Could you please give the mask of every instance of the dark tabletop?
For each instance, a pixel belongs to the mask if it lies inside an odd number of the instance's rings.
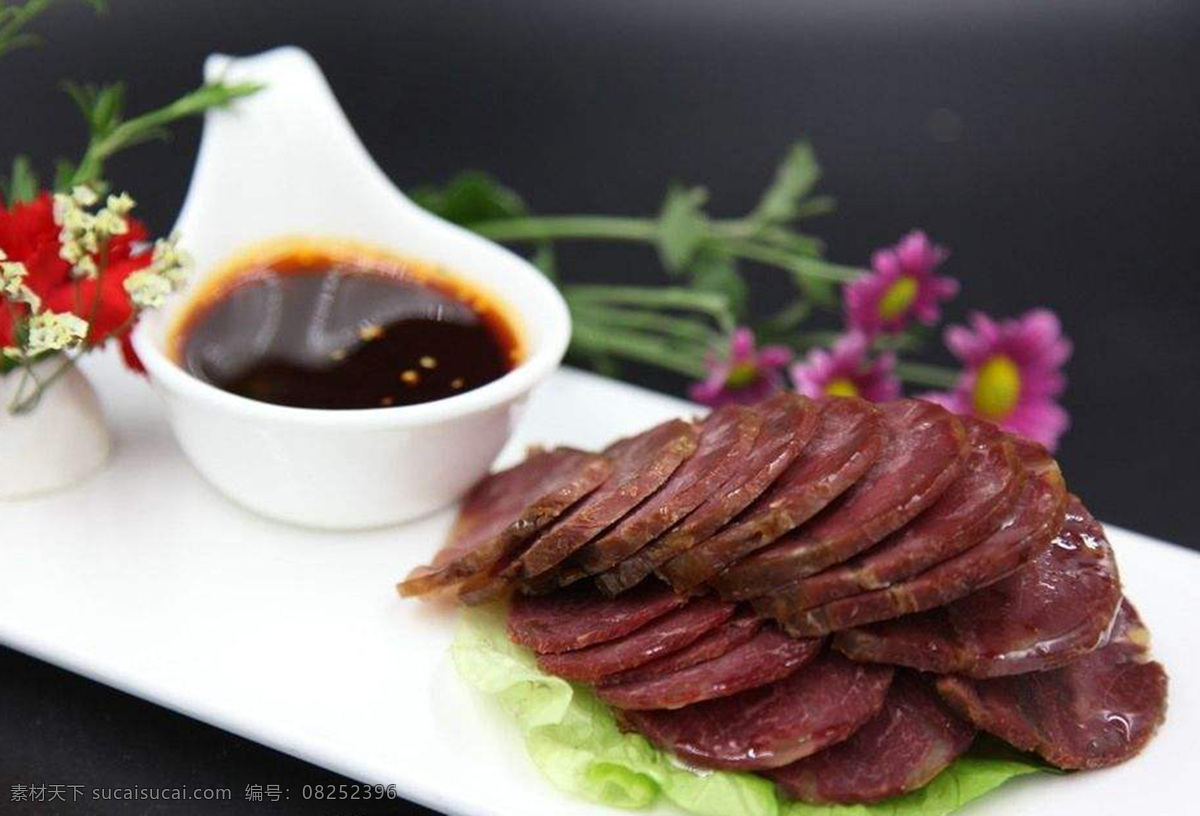
[[[1042,304],[1056,308],[1076,346],[1066,401],[1075,423],[1059,452],[1072,486],[1100,518],[1196,548],[1195,502],[1200,492],[1200,436],[1193,427],[1200,402],[1200,6],[1193,2],[956,3],[946,0],[798,3],[785,0],[582,2],[572,0],[309,2],[290,0],[112,0],[112,13],[98,21],[81,4],[58,7],[40,26],[50,44],[0,61],[0,160],[22,149],[46,167],[57,154],[75,155],[82,133],[68,101],[55,89],[58,79],[129,80],[133,107],[159,105],[198,81],[203,56],[215,49],[242,55],[287,42],[302,45],[316,56],[370,151],[400,186],[444,179],[463,167],[487,169],[515,188],[540,212],[654,213],[670,180],[707,184],[717,213],[737,214],[751,205],[787,144],[801,134],[814,141],[839,210],[815,225],[834,259],[861,265],[874,248],[919,225],[954,250],[946,269],[964,284],[948,316],[960,320],[967,306],[1005,316]],[[332,774],[0,648],[0,813],[129,814],[361,814],[418,812],[403,803],[333,804],[301,800],[302,786],[343,782]],[[186,185],[199,132],[192,123],[168,145],[150,145],[112,164],[109,176],[140,199],[140,213],[159,231],[170,226]],[[231,801],[169,805],[82,800],[27,806],[10,802],[11,785],[109,787],[229,788]],[[565,254],[564,274],[576,280],[657,281],[654,258],[646,253],[581,248]],[[247,786],[290,790],[288,802],[247,801]],[[753,279],[755,301],[766,305],[782,290],[764,274]],[[631,379],[678,392],[681,381],[633,369]]]

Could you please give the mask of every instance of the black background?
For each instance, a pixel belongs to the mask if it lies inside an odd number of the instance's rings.
[[[1200,263],[1200,5],[1193,2],[950,2],[621,1],[335,2],[113,0],[110,15],[98,20],[79,4],[57,7],[38,27],[50,44],[0,61],[0,159],[25,150],[45,169],[56,155],[78,155],[83,133],[69,101],[55,89],[58,79],[129,80],[134,110],[160,105],[197,82],[203,57],[214,49],[242,55],[287,42],[302,45],[316,56],[371,153],[401,186],[445,179],[461,168],[486,168],[519,191],[537,212],[654,213],[670,180],[707,185],[717,214],[734,215],[750,208],[787,144],[802,134],[814,141],[839,212],[809,227],[827,240],[831,259],[861,265],[872,249],[919,225],[954,251],[946,270],[964,282],[948,316],[960,321],[968,306],[1006,316],[1043,304],[1056,308],[1076,346],[1066,401],[1075,422],[1059,453],[1072,486],[1102,519],[1195,547],[1200,443],[1193,424],[1200,404]],[[0,649],[0,812],[27,812],[7,801],[11,783],[231,787],[234,802],[170,807],[100,803],[33,807],[32,813],[320,814],[405,812],[404,805],[339,807],[297,800],[301,785],[338,780],[331,774]],[[169,228],[185,189],[200,129],[192,122],[168,145],[149,145],[113,163],[108,175],[140,200],[139,212],[157,231]],[[658,281],[652,254],[582,248],[566,252],[563,273],[569,280]],[[294,794],[286,806],[242,802],[246,784],[282,784]],[[772,273],[754,274],[754,302],[770,305],[784,290]],[[644,384],[677,391],[682,383],[647,372],[629,372]],[[960,125],[937,137],[937,119]]]

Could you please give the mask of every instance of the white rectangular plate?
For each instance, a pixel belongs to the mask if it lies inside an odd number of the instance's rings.
[[[577,816],[615,812],[566,797],[546,783],[526,758],[515,729],[504,715],[457,680],[446,654],[454,629],[454,610],[398,599],[393,582],[436,550],[451,519],[448,512],[396,529],[350,534],[312,532],[280,525],[245,512],[216,493],[186,464],[147,386],[117,371],[113,358],[89,361],[118,441],[114,459],[102,473],[80,487],[51,496],[0,506],[0,642],[83,675],[368,783],[395,784],[402,796],[456,816]],[[1171,708],[1166,726],[1142,756],[1115,769],[1066,777],[1019,779],[964,811],[974,815],[1183,813],[1194,796],[1195,738],[1200,732],[1200,648],[1193,596],[1200,584],[1200,556],[1141,535],[1109,527],[1127,589],[1154,634],[1156,654],[1171,674]],[[597,447],[620,435],[690,410],[687,403],[591,375],[565,369],[535,394],[507,460],[533,442]]]

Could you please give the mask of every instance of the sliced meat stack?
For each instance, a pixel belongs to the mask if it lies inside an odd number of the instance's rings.
[[[1167,676],[1162,666],[1148,658],[1149,635],[1129,602],[1123,603],[1108,644],[1058,669],[983,680],[946,675],[937,681],[938,690],[946,701],[979,728],[990,732],[1019,748],[1038,752],[1048,761],[1062,768],[1087,769],[1103,767],[1125,761],[1142,749],[1166,716]]]
[[[668,421],[595,454],[565,448],[532,452],[525,462],[484,479],[465,499],[447,544],[429,566],[416,568],[399,587],[404,596],[454,591],[465,604],[512,595],[507,627],[512,640],[533,650],[543,671],[592,686],[626,727],[696,767],[762,772],[787,796],[823,805],[874,802],[921,788],[968,749],[978,728],[1064,768],[1095,768],[1129,759],[1147,743],[1165,713],[1167,681],[1162,667],[1149,658],[1146,631],[1123,595],[1114,556],[1100,525],[1068,490],[1050,453],[981,421],[959,418],[930,403],[910,399],[877,405],[853,398],[810,399],[782,393],[755,406],[723,407],[700,422]]]
[[[925,785],[969,748],[975,735],[975,728],[948,709],[928,682],[910,672],[900,670],[895,673],[880,711],[844,741],[806,758],[767,773],[791,797],[814,803],[849,804],[877,801],[910,792]]]

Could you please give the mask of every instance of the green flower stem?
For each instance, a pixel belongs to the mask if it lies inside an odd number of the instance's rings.
[[[592,240],[638,242],[656,244],[661,236],[658,219],[593,215],[569,216],[517,217],[468,224],[467,228],[489,239],[504,242],[526,242],[562,240]],[[754,240],[763,229],[763,225],[744,219],[708,221],[709,239],[738,257],[785,269],[797,275],[839,282],[853,279],[860,271],[823,262],[815,263],[805,256],[818,256],[821,250],[820,242],[810,237],[776,228],[767,236],[773,241],[787,241],[787,248]]]
[[[823,262],[815,263],[808,258],[800,257],[789,251],[748,241],[730,241],[726,248],[737,257],[786,269],[800,276],[838,283],[850,281],[859,275],[860,271],[851,267],[840,266]]]
[[[689,310],[703,313],[712,317],[723,332],[733,331],[735,321],[724,297],[714,293],[679,287],[608,286],[604,285],[576,285],[564,287],[562,291],[568,303],[576,307],[590,304],[623,305],[638,307]]]
[[[69,186],[97,181],[102,177],[104,161],[126,148],[165,134],[163,130],[165,126],[181,119],[200,114],[212,108],[224,105],[238,98],[250,95],[264,87],[255,83],[213,83],[203,85],[163,107],[121,123],[105,136],[91,140],[83,157],[70,180]]]
[[[668,336],[683,342],[693,343],[705,348],[719,341],[722,335],[711,327],[695,320],[652,311],[611,308],[583,303],[569,303],[572,314],[578,322],[648,331]]]
[[[909,383],[937,388],[951,388],[957,383],[959,375],[958,371],[943,366],[914,362],[905,361],[896,363],[895,372],[902,380]]]
[[[467,228],[483,236],[497,241],[584,240],[605,240],[655,242],[658,236],[657,222],[652,219],[595,215],[569,216],[520,217],[469,224]]]
[[[9,414],[19,415],[31,412],[39,403],[41,398],[47,389],[70,370],[76,364],[77,358],[64,353],[63,362],[48,375],[44,378],[39,380],[31,367],[27,367],[26,371],[35,383],[33,391],[27,397],[23,394],[25,383],[24,377],[19,383],[13,398],[8,407]]]
[[[690,378],[701,378],[708,372],[703,361],[695,352],[673,347],[659,338],[651,338],[628,332],[619,332],[603,326],[593,325],[586,322],[577,322],[574,327],[571,347],[582,354],[614,356],[649,364],[675,372]]]

